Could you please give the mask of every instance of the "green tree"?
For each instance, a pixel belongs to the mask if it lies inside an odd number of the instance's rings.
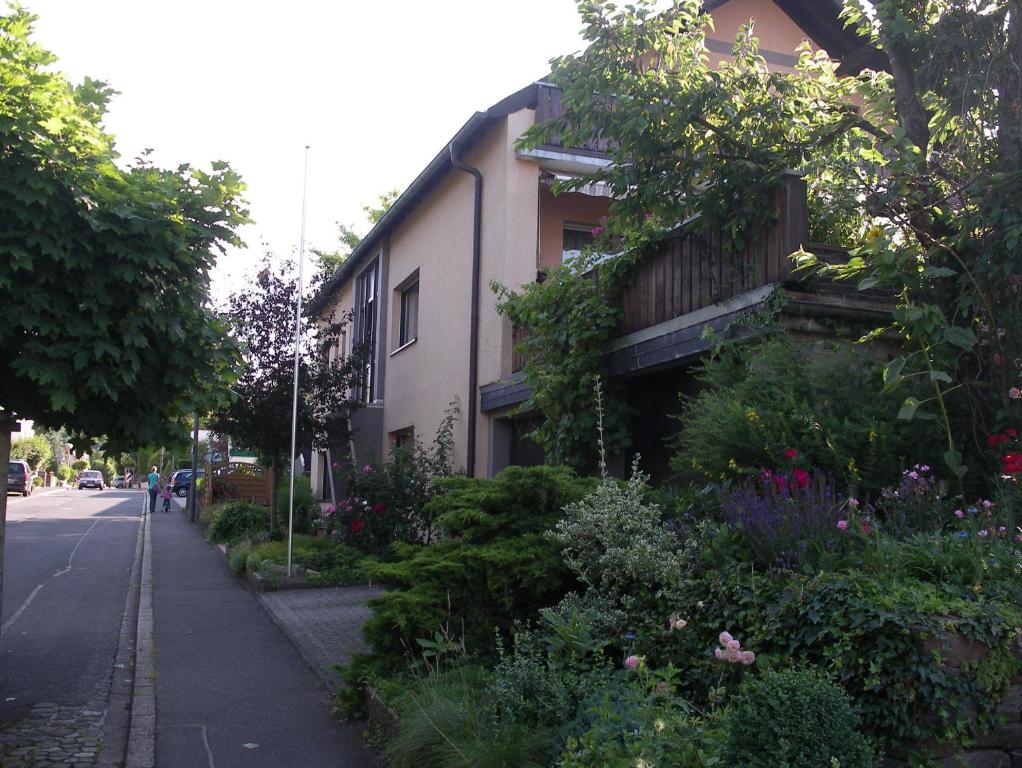
[[[358,234],[354,225],[348,225],[338,222],[338,248],[331,250],[311,249],[321,278],[327,278],[342,265],[361,241],[364,236]],[[370,225],[375,225],[390,208],[400,194],[400,190],[392,189],[378,196],[376,203],[371,203],[361,206]]]
[[[118,165],[113,137],[104,130],[101,120],[113,91],[103,83],[88,79],[75,87],[53,68],[55,57],[30,39],[35,16],[16,6],[0,19],[0,262],[0,347],[9,352],[0,359],[0,465],[7,461],[13,417],[29,418],[45,427],[67,427],[80,451],[89,448],[90,438],[102,436],[110,448],[163,442],[184,430],[185,414],[205,409],[223,397],[240,361],[235,346],[208,306],[209,274],[218,251],[239,242],[234,229],[246,221],[240,177],[224,162],[216,162],[208,173],[186,165],[169,170],[154,167],[145,156],[126,167]],[[7,495],[0,492],[0,553]]]
[[[906,398],[900,416],[937,418],[945,434],[945,462],[954,474],[964,474],[963,446],[982,455],[984,435],[1021,417],[1017,389],[1022,371],[1015,363],[1022,355],[1022,127],[1022,0],[880,0],[874,3],[845,0],[846,17],[890,64],[889,70],[842,76],[837,63],[803,45],[794,73],[770,70],[759,52],[752,24],[739,30],[731,60],[710,67],[704,32],[711,22],[698,0],[679,0],[667,9],[646,0],[623,6],[601,0],[578,0],[588,46],[582,54],[556,59],[552,78],[562,89],[561,116],[526,133],[522,144],[536,147],[556,135],[565,146],[581,146],[598,132],[614,163],[559,186],[567,191],[600,180],[615,192],[607,229],[621,240],[623,257],[600,271],[622,271],[655,236],[686,220],[695,230],[724,232],[733,250],[740,250],[749,227],[770,213],[769,196],[790,168],[804,171],[810,190],[810,240],[828,240],[851,248],[848,262],[832,267],[800,253],[799,264],[892,291],[898,304],[888,328],[902,337],[904,354],[887,367],[886,385],[896,389],[907,375],[924,381],[932,394],[924,400]]]
[[[269,469],[272,480],[270,526],[277,527],[277,482],[290,451],[294,379],[296,283],[287,266],[275,273],[267,263],[247,289],[230,297],[224,317],[242,348],[248,366],[234,387],[237,398],[212,413],[209,424],[211,430],[258,452]],[[328,429],[344,432],[348,415],[355,405],[349,395],[360,379],[364,369],[359,351],[347,356],[339,355],[340,339],[350,317],[332,318],[320,327],[313,318],[302,316],[299,376],[298,445],[325,444]]]
[[[33,471],[38,471],[43,469],[52,456],[52,450],[48,440],[39,434],[31,437],[19,438],[12,441],[10,451],[11,458],[26,460]]]

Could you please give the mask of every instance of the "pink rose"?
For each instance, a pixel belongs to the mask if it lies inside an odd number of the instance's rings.
[[[956,509],[958,510],[955,510],[954,514],[957,518],[962,519],[965,517],[965,513],[960,509]]]
[[[848,526],[848,520],[842,519],[837,521],[837,528],[842,531],[847,530]]]
[[[798,455],[798,451],[792,448],[790,448],[785,451],[784,457],[790,460],[795,459]]]
[[[754,652],[750,651],[743,651],[739,656],[739,660],[742,664],[747,666],[752,664],[755,662],[756,656]]]
[[[1008,391],[1009,398],[1014,399],[1020,399],[1022,396],[1022,391],[1017,387],[1011,387]]]
[[[631,670],[635,670],[639,664],[639,657],[635,655],[631,655],[625,659],[624,663],[625,667]]]
[[[733,639],[732,635],[726,631],[720,633],[719,638],[718,638],[721,645],[724,646]]]

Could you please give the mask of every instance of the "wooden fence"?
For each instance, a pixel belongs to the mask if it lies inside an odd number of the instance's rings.
[[[207,506],[226,500],[238,499],[260,504],[270,504],[272,483],[269,472],[260,465],[240,462],[207,464],[204,485],[204,502]]]

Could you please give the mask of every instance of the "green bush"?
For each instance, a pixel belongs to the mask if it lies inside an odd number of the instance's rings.
[[[69,466],[65,465],[60,465],[57,471],[57,475],[59,479],[66,482],[70,480],[73,474],[73,470]]]
[[[399,667],[418,638],[431,637],[442,625],[463,638],[471,654],[492,654],[495,628],[506,637],[517,619],[532,619],[540,608],[553,604],[577,583],[560,558],[560,545],[544,534],[556,524],[565,506],[582,498],[593,486],[593,481],[581,480],[566,468],[536,467],[511,467],[491,479],[449,478],[443,481],[447,492],[429,502],[444,537],[432,546],[397,545],[398,562],[370,565],[369,576],[391,587],[388,593],[369,602],[375,613],[363,632],[379,664],[392,668]]]
[[[1022,667],[1010,652],[1022,626],[1017,599],[1008,596],[1019,588],[995,582],[1016,580],[1002,569],[974,587],[960,587],[952,581],[926,581],[909,574],[922,563],[924,539],[917,540],[900,556],[891,546],[874,542],[855,556],[869,572],[852,567],[824,573],[767,572],[753,564],[735,559],[734,539],[722,531],[705,530],[700,538],[687,544],[681,555],[688,567],[688,576],[679,592],[665,596],[656,623],[636,627],[635,653],[645,655],[652,666],[672,664],[682,669],[681,682],[687,699],[703,702],[721,682],[721,665],[709,654],[722,630],[733,632],[757,657],[756,666],[793,662],[820,667],[850,695],[861,713],[864,731],[897,753],[923,741],[937,740],[959,744],[994,726],[997,704],[1011,679]],[[966,669],[952,671],[945,660],[926,645],[927,640],[949,631],[990,647],[988,658]],[[961,556],[991,557],[977,552],[968,539],[947,539],[933,556],[949,567]],[[670,631],[667,618],[672,611],[688,621],[683,631]],[[733,670],[725,669],[724,686],[734,685]],[[960,544],[964,552],[953,554],[954,544]]]
[[[299,533],[308,533],[311,529],[312,522],[319,513],[319,504],[312,491],[309,478],[303,474],[295,478],[293,515],[294,513],[294,532]],[[280,483],[276,495],[277,507],[282,520],[286,526],[290,499],[290,477],[285,474]]]
[[[860,730],[859,717],[846,693],[821,673],[810,668],[789,670],[767,671],[757,677],[746,677],[726,716],[726,734],[723,764],[737,768],[776,768],[783,766],[802,768],[832,768],[836,765],[849,768],[870,768],[878,764],[876,751]]]
[[[39,476],[35,476],[32,481],[33,487],[41,487],[44,482],[43,478]]]
[[[637,673],[628,673],[628,677],[608,686],[596,689],[579,708],[578,716],[568,727],[560,762],[561,768],[634,768],[638,766],[676,766],[680,768],[707,768],[729,764],[719,762],[720,736],[712,718],[703,718],[697,715],[685,700],[674,695],[669,686],[650,674],[644,674],[645,680],[635,679]]]
[[[208,510],[211,521],[206,531],[206,539],[212,543],[229,543],[234,542],[250,534],[267,531],[269,527],[269,512],[268,508],[245,501],[234,500],[215,505]]]
[[[724,347],[719,355],[706,358],[697,374],[704,390],[684,402],[672,466],[690,477],[693,471],[715,481],[784,466],[788,449],[796,449],[806,466],[822,469],[840,480],[842,485],[868,494],[898,480],[900,469],[917,461],[939,465],[941,439],[936,423],[922,420],[900,421],[896,417],[907,392],[882,392],[881,365],[862,348],[848,343],[797,343],[783,336],[764,341]]]
[[[228,546],[228,564],[231,570],[237,574],[241,574],[245,572],[248,560],[253,548],[252,543],[247,540],[243,540]]]
[[[399,731],[388,742],[385,750],[389,764],[395,768],[469,768],[546,768],[552,749],[552,728],[529,726],[513,722],[495,721],[491,716],[493,703],[487,691],[490,674],[481,668],[461,666],[437,674],[431,673],[421,678],[411,691],[411,701],[402,711]]]

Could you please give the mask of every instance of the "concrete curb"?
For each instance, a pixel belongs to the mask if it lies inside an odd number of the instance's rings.
[[[136,632],[134,682],[132,701],[131,720],[125,764],[125,768],[155,768],[156,708],[156,678],[154,634],[151,521],[146,496],[143,500],[144,508],[144,537],[141,570],[141,581]]]
[[[107,712],[103,725],[103,747],[97,759],[96,766],[124,766],[130,729],[134,679],[133,675],[145,526],[145,510],[143,506],[138,526],[134,556],[128,586],[108,699]]]

